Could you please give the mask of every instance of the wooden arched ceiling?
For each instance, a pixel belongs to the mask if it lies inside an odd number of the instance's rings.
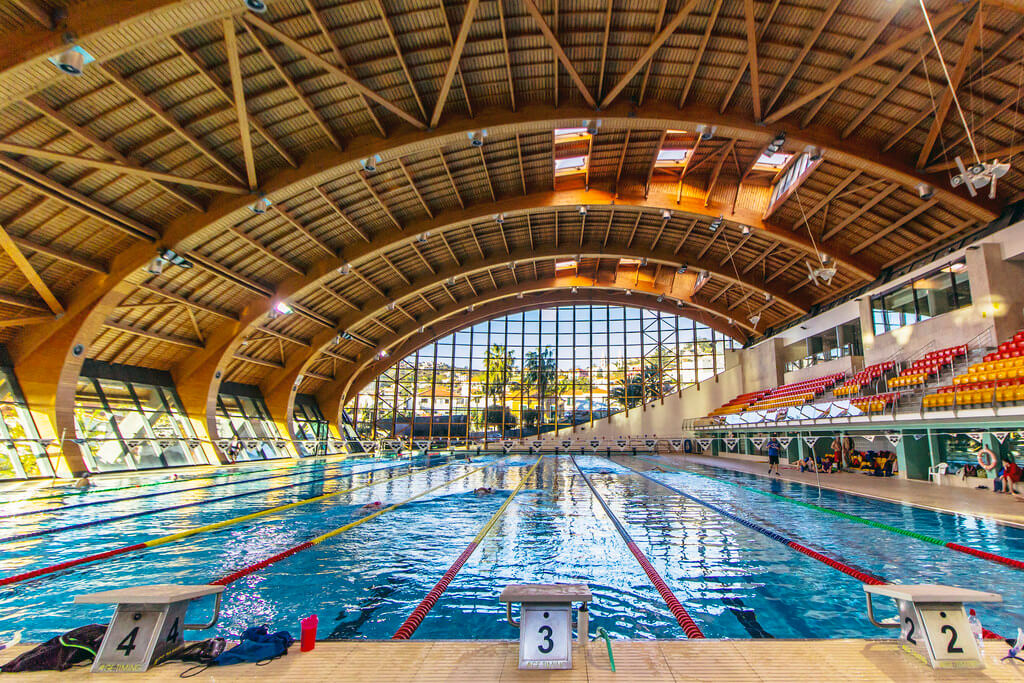
[[[531,0],[472,2],[295,0],[270,3],[269,13],[254,16],[234,0],[71,2],[67,25],[96,59],[79,79],[61,75],[44,59],[60,50],[60,31],[46,25],[55,1],[20,0],[0,11],[8,51],[0,59],[0,247],[0,336],[17,360],[44,351],[56,335],[84,343],[86,358],[172,369],[184,375],[204,359],[235,355],[232,343],[248,339],[246,357],[224,368],[232,379],[262,383],[305,342],[334,329],[353,311],[439,273],[468,271],[527,250],[562,249],[592,256],[650,250],[649,270],[668,267],[667,253],[713,272],[693,301],[736,311],[769,290],[777,302],[763,313],[761,328],[789,321],[809,305],[828,302],[879,273],[985,224],[1024,189],[1024,176],[1013,167],[993,201],[950,188],[943,163],[968,149],[916,3],[874,3],[846,6],[833,0],[586,1],[567,7]],[[992,155],[1016,144],[1024,19],[1007,3],[927,2],[929,12],[982,153]],[[817,146],[824,158],[797,190],[764,218],[774,174],[751,170],[775,132],[787,132],[786,153]],[[590,156],[586,176],[556,177],[554,129],[581,125],[600,122],[593,137],[574,146]],[[450,297],[433,288],[366,322],[384,344],[387,329],[429,314]],[[455,299],[516,286],[511,270],[479,270],[450,289]],[[805,267],[817,251],[835,257],[840,273],[829,288],[809,284]],[[143,267],[164,246],[187,254],[196,266],[152,276]],[[684,169],[654,167],[662,148],[695,148]],[[274,207],[264,215],[251,214],[252,188],[267,194]],[[264,314],[281,299],[297,311],[272,321]],[[378,156],[376,173],[363,173],[359,160]],[[538,259],[533,277],[540,280],[554,261]],[[487,131],[482,148],[468,144],[472,131]],[[919,181],[935,187],[934,198],[918,197]],[[696,144],[699,124],[714,134]],[[341,277],[335,269],[347,261],[354,272]]]

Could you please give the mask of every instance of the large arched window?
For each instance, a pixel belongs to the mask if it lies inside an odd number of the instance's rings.
[[[361,390],[346,409],[362,439],[458,439],[495,440],[533,435],[576,424],[589,423],[648,402],[707,378],[724,369],[725,351],[735,345],[732,339],[690,319],[647,309],[604,305],[581,305],[540,309],[493,318],[439,339],[402,359]]]

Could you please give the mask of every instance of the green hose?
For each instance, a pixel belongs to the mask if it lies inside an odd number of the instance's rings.
[[[612,673],[616,671],[611,644],[611,639],[606,630],[602,627],[598,627],[596,630],[597,635],[592,640],[596,640],[599,638],[604,638],[606,645]]]

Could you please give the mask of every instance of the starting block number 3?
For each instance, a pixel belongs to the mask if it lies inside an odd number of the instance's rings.
[[[571,665],[571,648],[572,630],[570,605],[523,605],[521,616],[520,660],[521,668],[552,669]]]
[[[900,600],[901,638],[928,658],[934,667],[955,668],[973,663],[980,663],[981,654],[971,631],[962,605],[952,604],[933,605],[904,603]]]

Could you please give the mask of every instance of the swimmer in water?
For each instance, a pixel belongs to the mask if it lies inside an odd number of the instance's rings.
[[[480,487],[474,490],[475,495],[488,495],[494,493],[494,489],[490,487]]]
[[[378,511],[383,508],[383,504],[379,501],[375,501],[364,505],[357,510],[357,514],[360,513],[365,513]]]
[[[91,487],[91,481],[88,476],[90,476],[88,472],[82,474],[79,478],[74,481],[73,487],[77,489],[86,489]]]

